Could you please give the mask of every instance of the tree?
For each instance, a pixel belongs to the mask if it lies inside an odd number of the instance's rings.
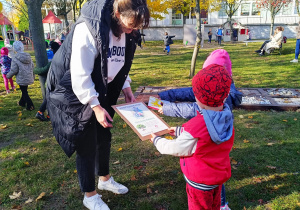
[[[154,18],[155,20],[159,19],[160,20],[164,19],[164,15],[163,17],[162,14],[168,14],[168,4],[164,1],[166,0],[147,0],[147,3],[150,14],[150,17]]]
[[[256,3],[258,8],[263,8],[270,12],[271,18],[270,37],[273,33],[273,30],[275,17],[278,12],[285,6],[288,6],[289,3],[291,3],[291,0],[257,0]],[[297,3],[298,0],[296,0]]]
[[[295,4],[297,11],[297,12],[300,17],[300,0],[295,0]]]
[[[36,61],[37,67],[40,68],[45,66],[48,64],[48,60],[46,52],[46,48],[45,43],[43,26],[42,21],[42,15],[41,8],[44,1],[45,0],[25,0],[25,4],[27,5],[28,10],[29,24],[33,42]]]
[[[168,0],[167,5],[168,3],[169,7],[173,9],[176,13],[180,13],[183,14],[183,24],[187,23],[186,22],[186,18],[190,13],[192,8],[196,6],[196,0]]]

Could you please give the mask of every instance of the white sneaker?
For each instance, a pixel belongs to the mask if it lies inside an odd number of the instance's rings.
[[[114,181],[113,177],[111,176],[109,180],[107,181],[101,181],[99,177],[98,188],[98,189],[103,190],[107,190],[117,194],[126,194],[128,192],[128,188],[123,185],[118,183]]]
[[[226,202],[225,206],[221,206],[220,209],[221,210],[231,210]]]
[[[103,200],[101,199],[102,195],[97,194],[91,197],[88,197],[84,196],[84,198],[83,203],[85,207],[91,210],[109,210],[109,208]]]
[[[294,63],[298,63],[298,59],[294,59],[291,61],[290,62]]]

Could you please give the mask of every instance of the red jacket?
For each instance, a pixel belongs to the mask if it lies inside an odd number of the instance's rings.
[[[198,141],[195,153],[191,156],[187,157],[180,157],[180,163],[182,171],[187,179],[200,184],[211,185],[219,185],[225,183],[231,176],[231,166],[230,161],[229,154],[233,145],[234,139],[234,130],[231,138],[227,141],[220,144],[217,144],[213,142],[206,127],[206,125],[203,116],[199,114],[186,123],[182,126],[186,132],[190,133],[194,138],[198,138]]]

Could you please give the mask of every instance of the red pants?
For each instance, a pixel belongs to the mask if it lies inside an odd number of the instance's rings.
[[[196,189],[192,187],[188,184],[186,184],[186,189],[188,200],[188,204],[189,210],[220,210],[221,200],[221,189],[222,189],[221,185],[214,189],[208,191],[204,191]]]

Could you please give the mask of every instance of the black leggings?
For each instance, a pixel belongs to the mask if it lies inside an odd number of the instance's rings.
[[[260,48],[261,51],[265,45],[271,41],[269,40],[268,40],[264,42]]]
[[[22,93],[21,100],[20,98],[19,105],[22,106],[26,106],[27,111],[28,110],[32,110],[34,107],[33,103],[28,93],[28,86],[21,86],[20,84],[20,89]]]
[[[90,124],[90,126],[82,137],[78,143],[76,147],[77,154],[76,155],[76,164],[79,181],[80,187],[83,192],[91,192],[95,190],[95,175],[101,176],[105,176],[109,174],[109,165],[111,142],[111,133],[109,128],[103,128],[95,118]]]

